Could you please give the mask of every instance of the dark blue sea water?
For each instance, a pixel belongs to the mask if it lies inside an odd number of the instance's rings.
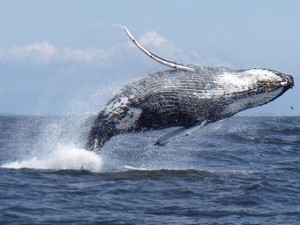
[[[167,132],[166,130],[122,135],[114,138],[97,154],[83,149],[91,121],[83,117],[48,117],[0,116],[0,224],[273,224],[300,224],[300,117],[235,117],[212,124],[192,135],[175,141],[164,147],[153,146],[158,137]]]

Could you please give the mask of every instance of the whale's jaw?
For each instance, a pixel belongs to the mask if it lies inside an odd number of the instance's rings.
[[[217,78],[217,82],[221,87],[223,86],[226,93],[227,98],[232,99],[231,101],[229,100],[223,112],[224,115],[234,114],[247,109],[263,105],[268,103],[274,100],[279,97],[294,86],[294,80],[292,76],[275,71],[266,69],[251,69],[247,70],[234,71],[229,73],[222,74]]]

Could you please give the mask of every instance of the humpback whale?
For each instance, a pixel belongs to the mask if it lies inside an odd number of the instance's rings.
[[[210,123],[232,116],[241,111],[266,104],[277,98],[294,86],[294,81],[292,76],[273,70],[262,68],[256,68],[235,70],[225,67],[211,67],[191,65],[185,65],[166,60],[143,47],[132,35],[128,29],[124,27],[125,32],[133,43],[143,52],[149,57],[166,66],[172,69],[157,72],[143,77],[126,85],[108,102],[103,110],[99,113],[90,130],[86,148],[93,151],[99,151],[103,146],[107,142],[115,135],[124,133],[144,131],[177,127],[176,129],[166,135],[159,138],[155,144],[156,145],[162,146],[176,138],[186,136]]]

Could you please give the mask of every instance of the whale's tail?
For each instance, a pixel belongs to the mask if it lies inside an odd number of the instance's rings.
[[[104,111],[100,112],[91,129],[89,133],[88,140],[86,146],[87,149],[93,151],[97,151],[103,147],[103,145],[111,139],[111,137],[119,133],[118,129],[116,128],[114,123],[112,121],[108,121],[106,116],[104,116]]]

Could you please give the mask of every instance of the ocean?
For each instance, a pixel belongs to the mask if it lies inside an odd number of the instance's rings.
[[[234,117],[211,124],[191,135],[174,141],[163,147],[153,145],[158,138],[171,130],[164,130],[120,135],[111,139],[99,153],[84,150],[87,135],[93,119],[85,115],[81,116],[53,117],[49,116],[0,116],[0,224],[157,224],[300,224],[300,117]]]

